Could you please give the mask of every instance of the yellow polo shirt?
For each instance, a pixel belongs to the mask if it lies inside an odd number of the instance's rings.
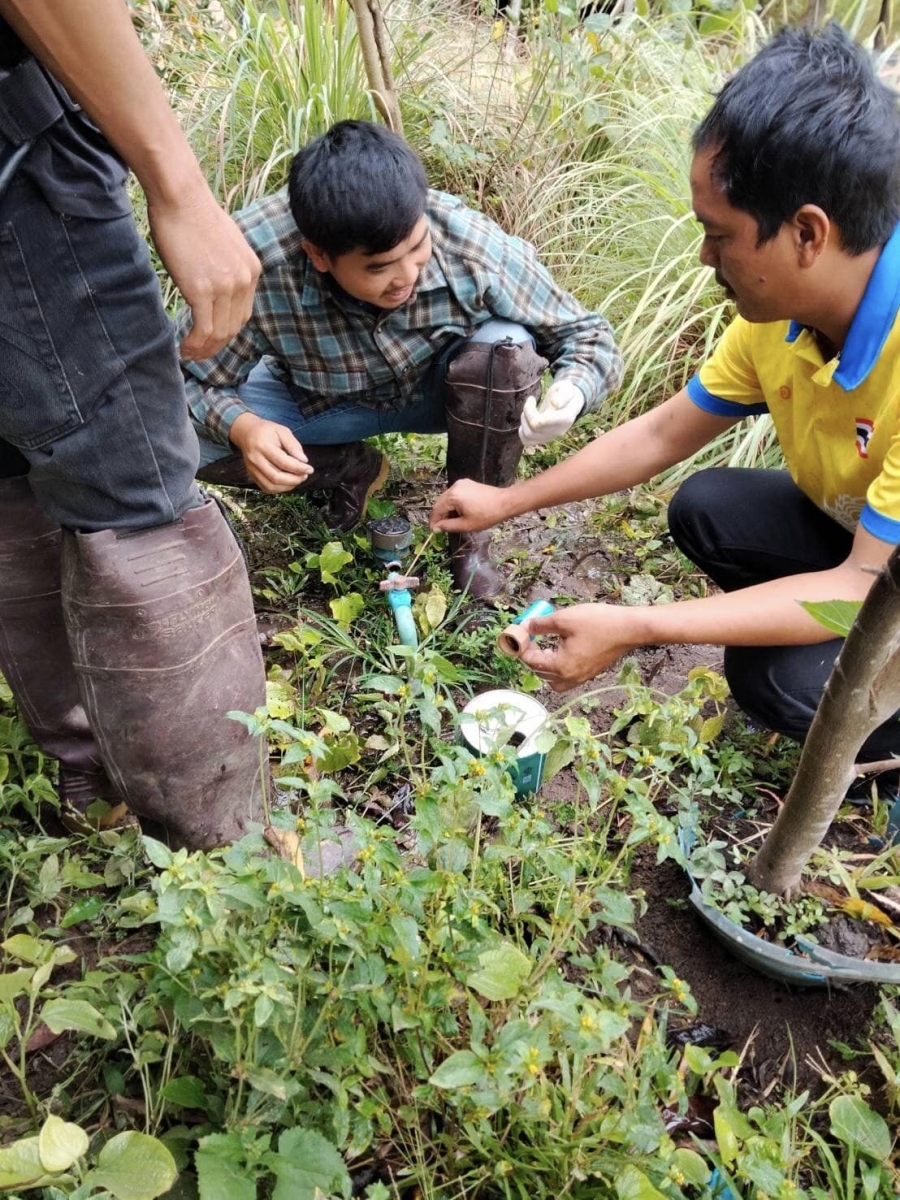
[[[738,316],[728,328],[710,358],[688,384],[688,395],[701,409],[722,416],[741,416],[770,412],[790,475],[805,494],[823,511],[851,532],[859,523],[874,536],[893,545],[900,541],[900,234],[899,226],[879,257],[840,355],[826,363],[810,330],[793,322],[751,324]]]

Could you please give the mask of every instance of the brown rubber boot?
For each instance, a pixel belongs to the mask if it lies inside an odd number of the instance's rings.
[[[265,704],[265,681],[248,582],[237,544],[213,501],[208,499],[171,524],[138,532],[64,533],[62,576],[63,604],[74,664],[86,710],[111,778],[140,819],[164,827],[171,844],[196,849],[220,846],[240,838],[254,821],[262,821],[262,791],[267,775],[264,746],[227,713],[251,713]]]
[[[445,384],[445,405],[448,431],[447,460],[448,484],[466,478],[496,486],[510,486],[514,481],[522,450],[518,432],[521,413],[527,397],[539,392],[541,378],[549,363],[537,354],[529,342],[515,342],[509,339],[493,343],[468,341],[450,362]],[[504,591],[507,582],[490,557],[490,532],[449,535],[453,575],[456,587],[477,599],[494,599]]]
[[[59,791],[62,821],[70,830],[82,832],[122,815],[121,799],[103,769],[100,752],[79,697],[78,684],[67,639],[60,593],[60,529],[37,504],[26,476],[0,480],[0,667],[34,740],[43,752],[59,760]],[[82,816],[95,800],[104,800],[114,811],[93,823]]]
[[[387,457],[365,442],[335,445],[304,445],[304,451],[313,469],[313,475],[291,493],[322,492],[327,493],[327,502],[323,512],[323,519],[330,530],[346,532],[355,527],[365,515],[368,499],[384,485],[390,471]],[[208,464],[198,471],[197,479],[211,484],[255,488],[241,454],[237,453]]]

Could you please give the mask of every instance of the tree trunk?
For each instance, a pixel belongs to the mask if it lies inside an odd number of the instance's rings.
[[[390,44],[388,32],[378,0],[350,0],[356,17],[360,45],[368,82],[375,104],[393,131],[402,136],[403,129],[399,103],[390,63]]]
[[[900,547],[896,547],[873,584],[844,643],[807,736],[796,775],[779,816],[747,871],[748,878],[759,889],[786,896],[798,887],[803,868],[823,838],[856,774],[855,758],[864,740],[900,707]]]

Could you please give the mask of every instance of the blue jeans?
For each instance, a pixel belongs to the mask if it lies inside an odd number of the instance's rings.
[[[147,249],[130,216],[89,219],[56,213],[21,172],[0,199],[0,478],[26,474],[40,507],[64,527],[85,532],[145,528],[171,522],[202,501],[194,479],[198,455],[197,440],[189,419],[171,323],[165,313]]]
[[[308,419],[303,417],[289,387],[273,376],[263,362],[258,364],[238,391],[241,401],[258,417],[288,427],[301,443],[312,445],[332,445],[360,441],[380,434],[409,432],[433,434],[446,432],[443,387],[450,361],[467,341],[498,342],[508,338],[516,342],[533,341],[532,334],[521,325],[492,318],[480,326],[467,338],[461,338],[443,351],[434,361],[419,384],[419,396],[402,410],[366,408],[353,401],[339,402],[325,412]],[[233,448],[207,439],[199,427],[201,467],[234,453]]]

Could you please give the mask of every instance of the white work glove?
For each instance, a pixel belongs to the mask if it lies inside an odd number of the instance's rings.
[[[561,380],[552,384],[541,402],[534,396],[527,398],[521,416],[519,431],[520,440],[525,447],[535,447],[553,441],[568,431],[583,409],[586,397],[578,386],[566,380]]]

